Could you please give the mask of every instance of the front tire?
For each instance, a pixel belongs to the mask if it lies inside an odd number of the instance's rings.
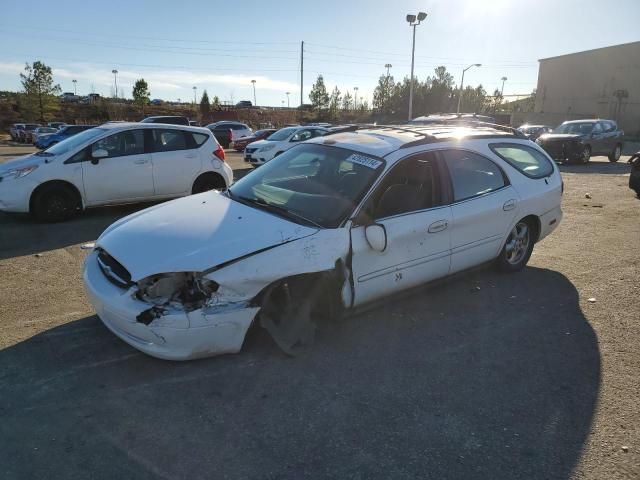
[[[524,268],[531,256],[534,245],[534,236],[535,228],[532,222],[522,219],[513,227],[497,260],[497,265],[500,270],[507,273],[516,272]]]
[[[80,206],[77,195],[68,187],[57,185],[45,186],[35,193],[32,202],[32,212],[38,220],[46,222],[57,222],[66,220],[70,218],[78,211]]]
[[[207,191],[214,190],[221,190],[226,188],[226,183],[223,178],[219,175],[214,173],[208,173],[204,174],[197,178],[193,185],[192,190],[192,194],[202,193]]]
[[[612,153],[608,156],[609,161],[613,163],[617,162],[620,159],[622,151],[622,146],[619,144],[617,144],[614,149]]]
[[[588,144],[584,149],[581,155],[580,159],[582,164],[586,164],[589,163],[591,155],[591,148]]]

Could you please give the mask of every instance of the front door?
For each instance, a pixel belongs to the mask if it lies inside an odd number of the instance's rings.
[[[354,227],[351,231],[353,255],[352,264],[355,293],[354,305],[359,305],[383,296],[447,275],[449,271],[451,209],[443,201],[438,161],[433,154],[421,154],[404,160],[390,170],[369,198]],[[386,247],[381,251],[373,249],[366,237],[367,224],[381,225],[386,232]]]
[[[144,142],[144,131],[140,129],[119,132],[99,140],[88,148],[88,159],[82,162],[83,179],[85,194],[88,205],[93,205],[149,198],[154,195],[151,157],[150,153],[145,153]],[[105,152],[107,156],[102,158],[93,158],[98,150]]]
[[[508,229],[513,223],[519,207],[519,198],[501,168],[491,160],[474,152],[453,149],[440,152],[449,173],[453,190],[451,237],[451,273],[456,272],[482,263],[497,257]]]

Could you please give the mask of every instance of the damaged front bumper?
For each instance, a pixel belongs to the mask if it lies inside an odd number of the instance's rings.
[[[89,299],[105,326],[121,339],[135,348],[154,357],[170,360],[186,360],[228,353],[237,353],[241,348],[247,331],[259,309],[242,302],[235,304],[226,304],[224,308],[208,307],[188,312],[182,311],[167,311],[149,323],[137,320],[142,313],[149,310],[152,306],[135,298],[133,289],[122,289],[111,283],[99,268],[97,260],[97,252],[93,251],[87,258],[84,267],[84,282]]]

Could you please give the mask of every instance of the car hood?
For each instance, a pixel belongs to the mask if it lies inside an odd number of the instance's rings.
[[[561,134],[547,133],[549,134],[544,134],[539,137],[538,138],[542,141],[565,140],[569,140],[573,139],[577,140],[585,137],[579,134]]]
[[[259,140],[251,143],[253,149],[254,148],[260,148],[264,146],[273,144],[275,142],[264,140]]]
[[[96,244],[105,250],[128,270],[134,282],[154,274],[174,272],[200,272],[241,257],[315,233],[317,229],[299,225],[264,211],[239,203],[218,192],[210,191],[161,204],[125,217],[112,225],[101,235]]]
[[[0,164],[0,175],[14,169],[27,167],[35,165],[40,165],[44,163],[45,158],[50,160],[54,157],[52,156],[47,157],[43,156],[39,156],[32,154],[24,156],[18,157]]]

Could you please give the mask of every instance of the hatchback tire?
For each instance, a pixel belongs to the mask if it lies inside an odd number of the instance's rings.
[[[226,188],[225,182],[221,176],[217,174],[213,173],[207,173],[209,174],[204,174],[197,178],[193,185],[192,190],[192,194],[202,193],[207,191],[214,190],[221,190]]]
[[[622,151],[622,148],[620,144],[617,144],[614,149],[612,153],[608,156],[609,161],[614,163],[618,161],[620,159]]]
[[[506,273],[516,272],[524,268],[530,258],[534,246],[535,228],[530,220],[522,219],[513,227],[497,260],[498,269]]]
[[[71,188],[61,185],[44,186],[36,192],[32,201],[32,213],[38,220],[46,222],[57,222],[66,220],[72,217],[80,208],[80,203],[77,194]]]

